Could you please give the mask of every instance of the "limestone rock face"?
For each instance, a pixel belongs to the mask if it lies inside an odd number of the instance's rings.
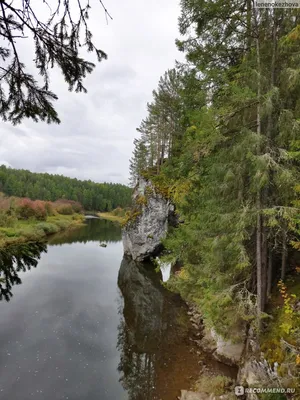
[[[124,250],[124,254],[129,256],[136,261],[143,261],[153,256],[157,255],[161,248],[161,241],[166,235],[168,229],[169,223],[174,223],[175,218],[174,206],[170,201],[157,192],[152,183],[140,177],[138,184],[133,195],[133,203],[134,207],[138,205],[139,210],[135,219],[123,228],[122,237]]]

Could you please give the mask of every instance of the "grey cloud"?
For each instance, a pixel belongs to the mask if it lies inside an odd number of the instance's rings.
[[[62,121],[61,125],[50,125],[25,121],[20,125],[15,127],[0,121],[0,159],[17,168],[23,168],[42,172],[57,173],[81,179],[90,179],[98,182],[105,181],[128,183],[128,173],[129,161],[133,148],[133,140],[137,135],[136,128],[145,116],[146,103],[151,100],[151,92],[157,85],[159,77],[165,70],[174,66],[174,60],[183,56],[176,51],[175,40],[177,36],[177,18],[179,14],[179,6],[172,0],[152,0],[151,2],[132,0],[125,2],[110,2],[107,6],[115,19],[107,25],[100,9],[96,13],[96,4],[90,21],[96,43],[108,53],[108,60],[98,64],[93,73],[87,77],[85,84],[88,90],[88,94],[78,94],[69,92],[59,71],[55,68],[51,73],[52,90],[60,97],[54,104]],[[21,50],[26,65],[30,65],[33,53],[31,43],[25,42]],[[94,61],[89,54],[88,59]]]

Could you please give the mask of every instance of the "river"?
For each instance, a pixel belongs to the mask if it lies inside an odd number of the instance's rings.
[[[94,218],[87,218],[85,227],[52,236],[46,245],[26,246],[26,253],[22,249],[1,258],[0,345],[0,400],[175,400],[180,393],[180,389],[189,389],[199,373],[201,356],[195,349],[190,339],[191,329],[186,306],[178,295],[168,292],[161,284],[162,274],[155,272],[153,265],[137,265],[123,257],[120,227],[111,222]],[[208,360],[208,364],[221,370],[223,366]],[[99,246],[104,242],[108,247]]]

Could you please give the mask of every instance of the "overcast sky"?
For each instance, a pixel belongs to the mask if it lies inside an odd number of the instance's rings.
[[[58,70],[52,73],[52,89],[60,98],[55,104],[61,120],[61,125],[51,125],[26,121],[15,127],[0,120],[0,163],[37,172],[57,173],[81,179],[89,179],[99,182],[113,182],[128,183],[129,160],[133,149],[133,140],[137,135],[136,129],[146,114],[146,103],[151,100],[151,91],[156,88],[159,78],[165,70],[174,66],[175,59],[182,60],[182,55],[176,50],[175,41],[178,35],[179,0],[104,0],[105,5],[114,18],[107,26],[104,14],[96,1],[93,7],[90,22],[96,44],[108,54],[108,60],[101,62],[86,80],[87,94],[69,93]],[[25,60],[26,65],[30,64],[32,45],[24,41],[20,50]]]

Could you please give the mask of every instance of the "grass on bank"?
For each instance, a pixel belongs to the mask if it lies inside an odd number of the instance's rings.
[[[82,226],[84,218],[83,214],[74,214],[72,215],[60,215],[50,216],[44,221],[39,221],[35,219],[21,220],[17,220],[13,227],[0,227],[0,248],[10,244],[22,243],[28,241],[33,241],[42,239],[49,235],[65,230],[77,227]]]
[[[82,224],[84,216],[82,215],[83,209],[80,203],[70,200],[62,199],[55,202],[36,200],[32,200],[28,198],[9,197],[0,192],[0,248],[12,244],[22,243],[29,241],[41,240],[48,235],[62,231]]]
[[[110,221],[117,222],[122,225],[125,221],[126,217],[126,209],[118,208],[116,208],[116,209],[110,212],[98,212],[97,214],[99,217]]]

